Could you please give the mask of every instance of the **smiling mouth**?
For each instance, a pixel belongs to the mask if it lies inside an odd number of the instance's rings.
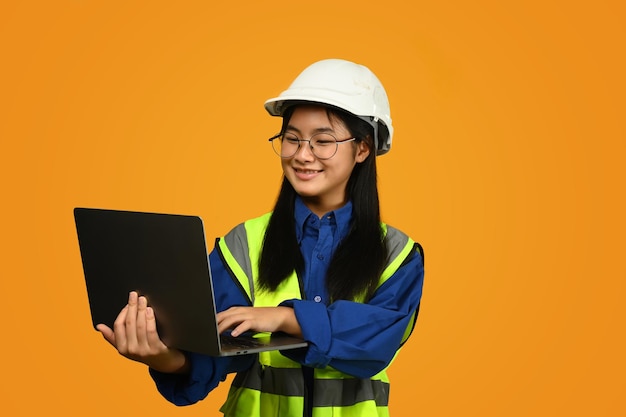
[[[296,173],[305,174],[313,174],[318,173],[323,171],[321,170],[313,170],[307,169],[293,168]]]

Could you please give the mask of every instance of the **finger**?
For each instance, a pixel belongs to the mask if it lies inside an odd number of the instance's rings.
[[[221,333],[229,329],[231,329],[238,325],[242,322],[246,320],[245,313],[241,312],[234,314],[232,312],[227,315],[224,315],[218,323],[218,332]]]
[[[126,316],[125,325],[125,330],[127,346],[127,349],[135,349],[137,345],[137,331],[136,327],[137,313],[138,293],[134,291],[129,292],[128,309]]]
[[[100,324],[96,325],[96,330],[98,330],[102,335],[105,340],[109,343],[114,346],[116,346],[115,339],[115,334],[113,330],[109,327],[103,324]]]
[[[238,313],[241,309],[240,307],[232,307],[228,309],[218,313],[217,314],[216,316],[218,323]]]
[[[218,324],[218,333],[220,334],[226,331],[231,328],[231,326],[230,322],[228,322],[222,321],[222,322]]]
[[[253,315],[254,307],[245,307],[235,306],[221,312],[217,313],[217,320],[218,324],[224,321],[231,320],[237,320],[243,317]]]
[[[166,346],[159,337],[156,324],[156,320],[153,309],[152,307],[147,307],[146,314],[146,326],[147,342],[150,347],[161,349]]]
[[[259,317],[254,315],[251,309],[246,309],[224,319],[218,326],[218,329],[221,333],[231,328],[231,335],[236,336],[251,329],[260,330],[255,328],[259,325]]]
[[[115,336],[115,346],[119,352],[125,352],[127,348],[126,327],[126,316],[128,312],[128,304],[121,311],[114,323],[114,327],[113,328]]]
[[[231,331],[231,336],[236,337],[243,333],[252,329],[253,327],[251,322],[249,321],[243,321]]]
[[[218,332],[220,334],[230,328],[233,319],[233,315],[235,314],[237,307],[232,307],[228,309],[218,313],[217,312],[216,319],[218,326]]]
[[[146,331],[146,317],[147,301],[146,297],[142,296],[138,298],[137,306],[136,325],[136,333],[137,345],[139,348],[143,347],[148,349],[148,345]]]

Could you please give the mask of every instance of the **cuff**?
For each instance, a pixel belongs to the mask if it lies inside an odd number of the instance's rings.
[[[309,344],[305,357],[299,361],[305,366],[318,367],[325,367],[330,361],[327,355],[330,349],[331,339],[331,332],[330,321],[327,312],[327,307],[323,304],[312,301],[304,300],[287,300],[280,305],[292,307],[303,333],[303,337]],[[287,357],[288,350],[283,352]]]

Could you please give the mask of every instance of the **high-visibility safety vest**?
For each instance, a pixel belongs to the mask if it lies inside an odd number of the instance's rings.
[[[350,417],[388,416],[389,381],[385,369],[368,379],[359,379],[329,367],[322,369],[306,368],[282,355],[278,350],[258,353],[259,361],[246,371],[238,373],[233,381],[226,401],[221,410],[227,417],[264,417],[268,416],[297,417],[308,415],[315,417],[337,416]],[[300,280],[295,272],[280,284],[276,291],[271,292],[265,291],[255,292],[259,260],[265,231],[272,213],[245,222],[236,227],[224,237],[217,240],[216,245],[222,258],[253,307],[277,306],[283,301],[291,299],[303,299]],[[388,262],[381,276],[378,286],[386,281],[416,249],[422,250],[420,246],[399,230],[383,224],[388,252]],[[414,327],[417,312],[415,312],[405,332],[402,343],[407,340]],[[309,395],[304,373],[313,374],[313,396]]]

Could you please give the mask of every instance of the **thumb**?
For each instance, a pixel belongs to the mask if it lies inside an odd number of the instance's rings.
[[[100,324],[96,325],[96,330],[100,332],[104,338],[108,342],[112,345],[115,346],[115,334],[113,330],[111,328],[104,324]]]

